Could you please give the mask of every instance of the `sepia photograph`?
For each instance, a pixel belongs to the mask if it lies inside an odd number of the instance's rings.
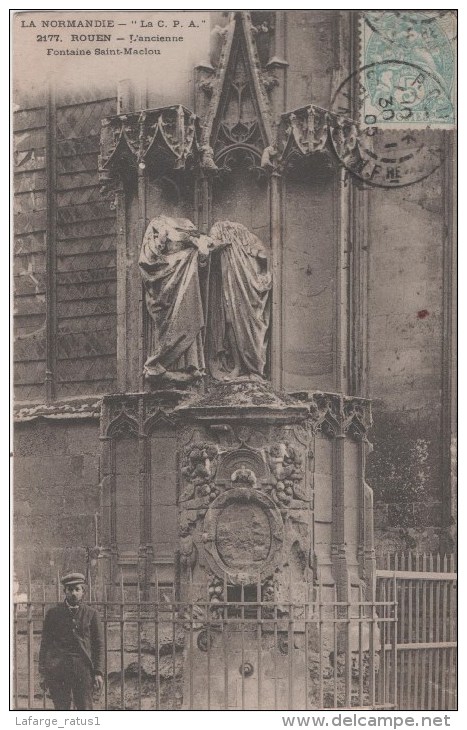
[[[13,438],[10,710],[23,711],[220,711],[275,710],[282,713],[434,711],[442,717],[457,709],[457,240],[457,10],[352,9],[228,10],[70,10],[11,10],[12,77],[11,90],[13,228],[11,244],[12,403]]]

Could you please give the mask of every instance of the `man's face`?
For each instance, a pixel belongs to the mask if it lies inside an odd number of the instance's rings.
[[[77,585],[65,586],[65,593],[67,601],[71,605],[78,605],[81,601],[83,597],[84,593],[84,588],[82,584]]]

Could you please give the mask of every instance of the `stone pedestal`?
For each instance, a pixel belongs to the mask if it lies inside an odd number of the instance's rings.
[[[296,707],[304,707],[311,696],[311,677],[321,655],[326,667],[346,649],[355,652],[359,644],[358,628],[334,631],[332,616],[358,617],[358,607],[344,616],[346,609],[322,607],[322,628],[318,631],[317,605],[336,601],[354,603],[373,599],[374,569],[371,490],[364,481],[366,432],[371,420],[368,401],[325,393],[276,393],[268,382],[243,378],[189,391],[145,393],[105,398],[102,421],[102,498],[100,578],[118,596],[123,584],[126,600],[134,600],[135,586],[146,600],[178,601],[167,617],[185,635],[176,652],[183,651],[180,706],[201,708],[288,707],[292,690]],[[368,647],[368,637],[359,638],[363,652]]]
[[[181,458],[180,527],[180,599],[202,607],[198,623],[189,622],[191,633],[185,664],[196,668],[185,680],[184,701],[186,707],[206,707],[206,672],[212,677],[209,701],[211,708],[287,708],[293,694],[293,707],[305,707],[313,665],[318,666],[320,653],[326,667],[333,655],[359,648],[358,623],[348,631],[332,623],[336,607],[322,609],[323,625],[318,633],[317,601],[326,603],[368,600],[373,594],[374,570],[373,561],[371,491],[364,481],[366,431],[370,421],[368,402],[335,394],[301,393],[293,397],[276,393],[265,383],[241,380],[215,386],[208,394],[180,407],[178,413],[193,427]],[[363,652],[368,648],[368,637],[359,637]],[[357,608],[345,616],[359,616]]]

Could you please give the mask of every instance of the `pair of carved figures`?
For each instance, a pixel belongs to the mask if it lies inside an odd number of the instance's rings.
[[[265,377],[270,317],[271,274],[269,270],[267,251],[261,241],[242,224],[223,221],[214,224],[208,235],[202,235],[188,219],[160,216],[150,221],[141,246],[139,265],[145,289],[147,308],[154,324],[150,353],[144,367],[145,375],[149,380],[185,383],[203,376],[207,369],[214,378],[222,380],[246,376]]]

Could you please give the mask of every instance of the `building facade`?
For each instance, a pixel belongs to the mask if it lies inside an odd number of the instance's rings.
[[[137,84],[122,80],[73,91],[41,88],[17,95],[15,117],[15,313],[15,568],[21,592],[29,580],[53,584],[57,574],[86,564],[95,586],[138,585],[150,593],[154,583],[203,586],[217,571],[228,575],[230,588],[259,579],[264,586],[274,570],[293,573],[294,584],[320,577],[346,595],[371,575],[375,549],[452,552],[456,517],[453,460],[455,442],[453,180],[453,130],[417,129],[414,145],[423,145],[431,155],[422,172],[387,163],[372,173],[356,157],[351,120],[357,104],[363,16],[351,11],[296,11],[211,13],[211,31],[196,65],[181,63],[175,87],[163,89],[151,75]],[[144,293],[138,261],[148,224],[159,217],[188,220],[205,236],[219,220],[242,225],[262,243],[271,281],[264,367],[260,375],[240,366],[224,380],[210,360],[197,382],[162,384],[143,375],[158,336]],[[212,263],[199,268],[203,347],[215,324],[215,273],[223,267],[211,254]],[[247,559],[249,531],[260,531],[254,565]],[[255,489],[252,509],[243,508],[246,489]],[[400,131],[384,139],[400,143]]]

